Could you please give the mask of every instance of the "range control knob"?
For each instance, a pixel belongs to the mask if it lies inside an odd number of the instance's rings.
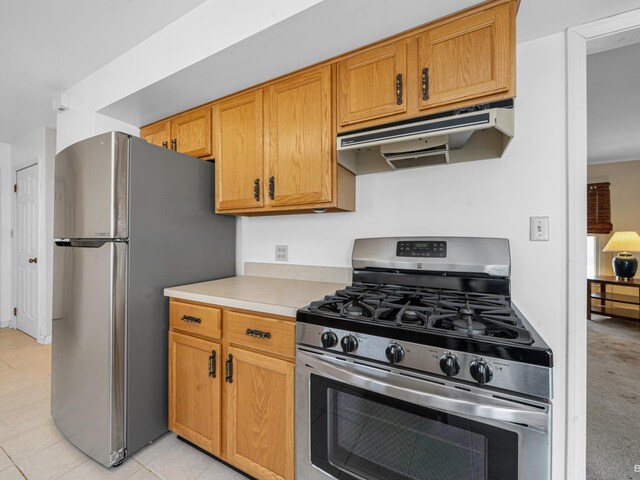
[[[405,356],[405,352],[402,346],[398,344],[392,343],[387,348],[385,352],[386,357],[390,363],[395,364],[399,363],[403,360]]]
[[[344,337],[343,337],[340,342],[342,350],[346,353],[350,353],[354,352],[357,348],[358,346],[358,342],[356,338],[352,335],[348,335]]]
[[[451,377],[455,376],[459,373],[460,369],[460,363],[454,355],[450,354],[445,354],[440,358],[439,365],[441,369],[445,374],[446,376]]]
[[[479,384],[483,384],[488,383],[493,379],[493,373],[491,367],[485,361],[481,360],[475,360],[470,365],[470,371],[471,375]]]
[[[338,338],[336,334],[335,333],[331,331],[326,331],[328,332],[324,332],[321,336],[321,343],[323,348],[331,348],[335,346],[338,342]]]

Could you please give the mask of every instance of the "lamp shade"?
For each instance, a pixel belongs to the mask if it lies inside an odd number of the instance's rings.
[[[629,231],[627,232],[615,232],[604,248],[602,252],[623,252],[627,251],[640,252],[640,236],[637,232]]]

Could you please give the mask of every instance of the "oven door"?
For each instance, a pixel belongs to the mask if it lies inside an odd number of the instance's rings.
[[[296,379],[296,462],[297,478],[308,480],[342,479],[347,480],[543,480],[550,478],[550,405],[496,395],[475,389],[438,382],[371,364],[357,363],[316,352],[299,349],[297,354]]]

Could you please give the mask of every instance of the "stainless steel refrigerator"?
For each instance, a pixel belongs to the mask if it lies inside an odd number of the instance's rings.
[[[235,271],[235,218],[214,214],[214,164],[148,144],[135,137],[116,132],[110,132],[80,142],[65,149],[56,156],[54,220],[54,311],[52,349],[52,415],[59,430],[79,449],[105,466],[113,466],[167,431],[167,362],[168,302],[163,296],[163,287],[233,276]]]

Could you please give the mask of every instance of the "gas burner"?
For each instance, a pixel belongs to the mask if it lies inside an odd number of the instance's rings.
[[[486,327],[483,323],[469,319],[468,320],[460,318],[452,321],[454,330],[460,332],[464,333],[468,333],[473,336],[481,335],[485,335],[486,331]]]
[[[349,306],[344,308],[344,312],[347,316],[356,317],[361,317],[364,315],[364,311],[362,307],[351,305]]]
[[[367,303],[357,299],[342,305],[338,312],[341,317],[346,318],[352,319],[359,320],[371,319],[374,315],[375,310],[372,306],[367,304]]]

